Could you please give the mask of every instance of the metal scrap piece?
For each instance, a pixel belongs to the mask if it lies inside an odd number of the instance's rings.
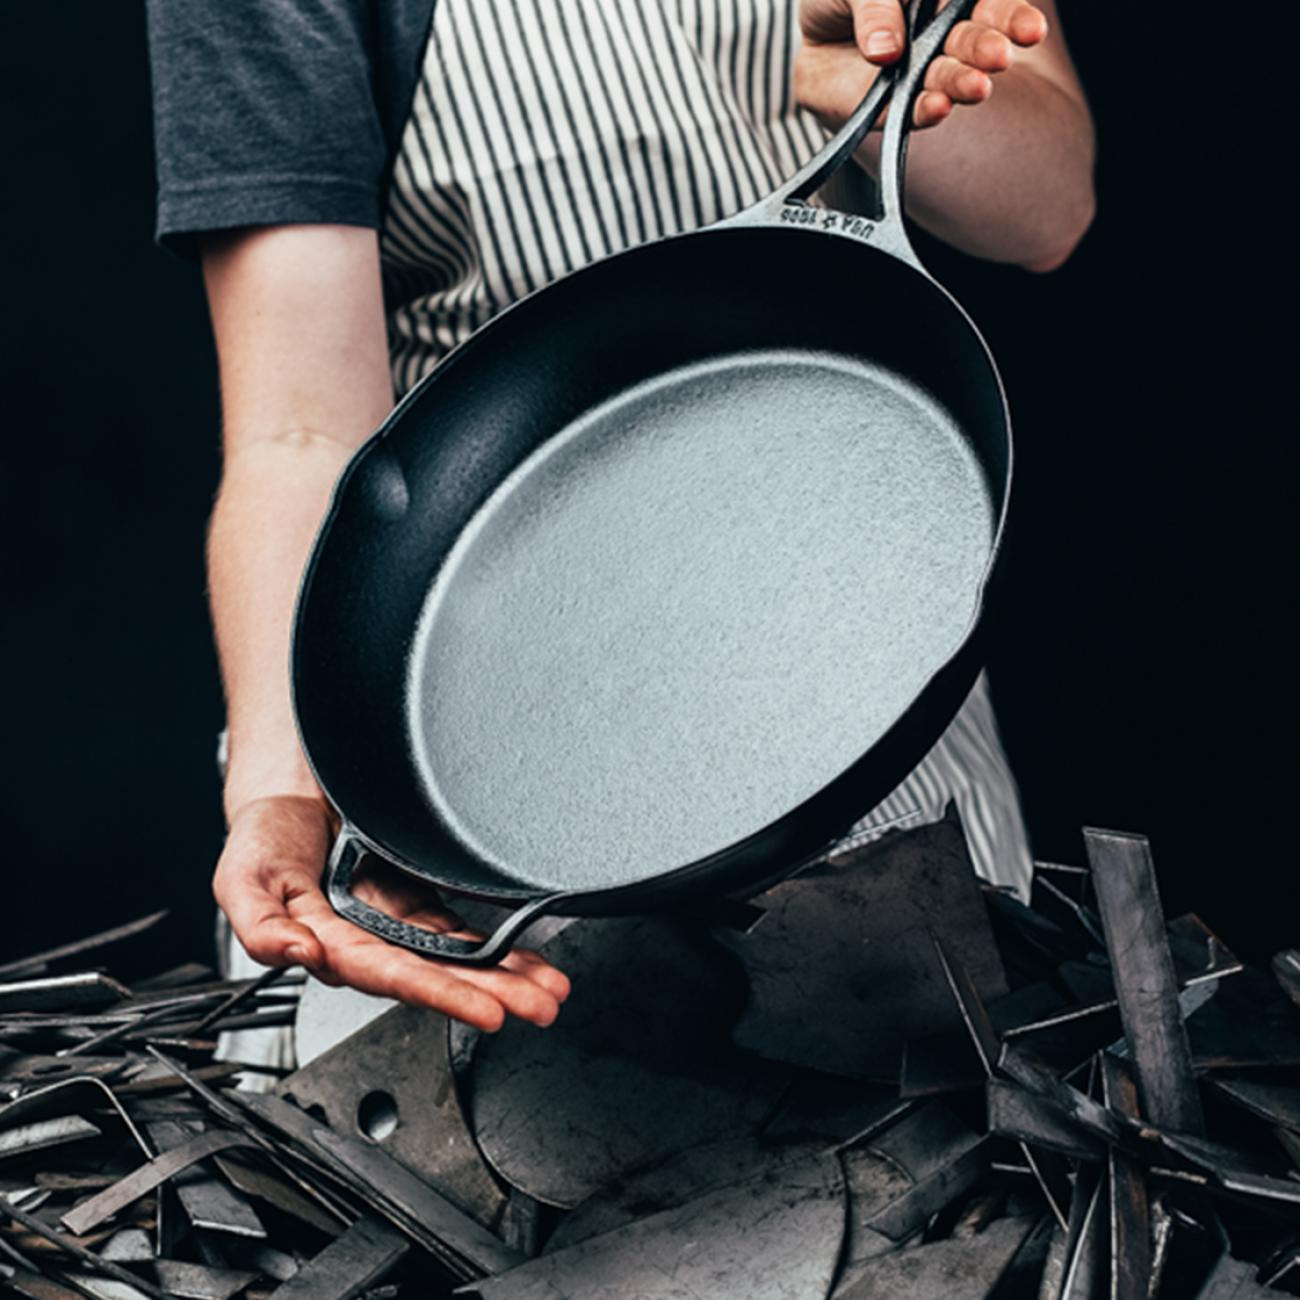
[[[1181,1133],[1204,1134],[1204,1118],[1193,1072],[1188,1035],[1178,1004],[1177,988],[1148,841],[1142,836],[1085,828],[1084,837],[1107,940],[1122,1021],[1133,1058],[1142,1112],[1152,1123]]]
[[[218,1156],[214,1162],[228,1182],[245,1194],[266,1202],[282,1212],[330,1236],[338,1235],[344,1228],[347,1221],[336,1217],[320,1207],[319,1203],[302,1194],[291,1184],[271,1173],[225,1156]]]
[[[37,1151],[102,1135],[100,1128],[75,1113],[36,1121],[0,1131],[0,1159],[30,1154]]]
[[[716,938],[742,961],[750,980],[750,1001],[732,1036],[736,1044],[767,1058],[864,1079],[898,1080],[905,1039],[958,1024],[925,930],[934,930],[969,971],[984,999],[1006,993],[1006,978],[959,820],[951,807],[944,821],[892,834],[845,857],[845,865],[820,867],[773,888],[756,900],[767,912],[748,933],[717,932]]]
[[[509,1269],[521,1261],[518,1254],[378,1147],[333,1133],[293,1105],[270,1094],[247,1093],[236,1097],[239,1104],[267,1125],[287,1135],[297,1145],[305,1149],[378,1212],[403,1228],[458,1276],[467,1278]]]
[[[1256,1269],[1251,1265],[1225,1254],[1218,1262],[1196,1295],[1194,1300],[1276,1300],[1279,1292],[1261,1285],[1256,1279]]]
[[[1273,1083],[1262,1083],[1247,1079],[1215,1077],[1209,1080],[1210,1086],[1235,1105],[1277,1126],[1300,1134],[1300,1087]]]
[[[275,1300],[352,1300],[388,1274],[410,1250],[410,1243],[397,1231],[379,1219],[367,1217],[359,1220],[272,1293]]]
[[[146,916],[52,949],[0,965],[0,978],[17,975],[35,967],[42,967],[71,956],[78,956],[111,943],[137,935],[157,924],[169,914],[167,910],[162,910]]]
[[[77,1242],[66,1234],[51,1228],[36,1216],[0,1199],[0,1219],[7,1217],[16,1221],[31,1232],[51,1243],[86,1266],[115,1280],[137,1288],[157,1300],[166,1300],[165,1293],[157,1287],[144,1281],[112,1261],[106,1260]]]
[[[120,1230],[112,1235],[104,1244],[100,1251],[100,1258],[122,1263],[151,1261],[155,1255],[153,1244],[148,1234],[143,1228],[129,1227]]]
[[[572,978],[573,991],[559,1020],[544,1031],[512,1019],[496,1034],[484,1036],[475,1050],[467,1084],[470,1125],[482,1154],[503,1179],[545,1204],[570,1209],[621,1173],[653,1163],[672,1151],[752,1132],[774,1111],[790,1072],[740,1053],[727,1036],[743,991],[736,965],[706,935],[667,915],[617,920],[584,920],[565,928],[540,948],[544,955]]]
[[[1194,1064],[1198,1070],[1219,1070],[1264,1067],[1300,1066],[1300,1028],[1294,1005],[1265,973],[1250,968],[1220,984],[1211,998],[1186,1019]]]
[[[61,1217],[61,1221],[68,1230],[78,1234],[88,1232],[127,1206],[195,1163],[220,1151],[236,1146],[253,1147],[251,1140],[243,1133],[224,1130],[215,1130],[197,1135],[171,1147],[159,1143],[162,1153],[121,1180],[75,1205]],[[159,1136],[150,1125],[150,1134],[157,1141]]]
[[[131,998],[130,990],[109,976],[100,972],[83,972],[73,974],[0,983],[0,1013],[58,1011],[73,1008],[103,1007]]]
[[[871,1260],[848,1281],[840,1283],[832,1293],[832,1300],[952,1300],[985,1300],[1028,1236],[1033,1224],[1032,1220],[1005,1218],[996,1221],[974,1238],[943,1241],[909,1248]]]
[[[1084,1165],[1077,1175],[1065,1243],[1065,1251],[1060,1288],[1057,1294],[1060,1300],[1093,1300],[1107,1271],[1108,1242],[1105,1215],[1106,1177],[1101,1166]]]
[[[103,1107],[107,1101],[147,1160],[153,1156],[153,1149],[111,1088],[98,1078],[78,1075],[26,1093],[0,1107],[0,1130],[25,1121],[62,1117],[68,1113]]]
[[[545,1252],[550,1254],[627,1225],[642,1217],[669,1210],[726,1187],[743,1183],[791,1163],[805,1163],[825,1152],[825,1143],[818,1141],[771,1145],[750,1136],[711,1143],[676,1154],[655,1166],[631,1173],[599,1191],[566,1216],[546,1243]]]
[[[244,1197],[215,1176],[193,1166],[202,1156],[186,1159],[181,1170],[173,1170],[170,1176],[176,1196],[193,1227],[247,1237],[266,1238],[267,1232],[253,1207]],[[194,1125],[182,1121],[158,1120],[145,1124],[149,1135],[162,1154],[187,1148],[197,1135]],[[252,1145],[246,1137],[238,1135],[242,1145]]]
[[[498,1224],[508,1196],[489,1170],[464,1120],[449,1059],[447,1017],[426,1008],[405,1005],[392,1008],[279,1082],[274,1092],[305,1109],[319,1108],[331,1128],[340,1133],[361,1132],[488,1227]],[[382,1076],[376,1077],[375,1061],[384,1062]]]
[[[158,1259],[153,1262],[152,1270],[158,1282],[169,1296],[179,1297],[183,1300],[227,1300],[246,1288],[258,1275],[252,1272],[222,1268],[167,1259]]]
[[[1287,949],[1279,952],[1272,958],[1271,967],[1279,985],[1293,1003],[1300,1007],[1300,950]]]
[[[639,1300],[803,1300],[820,1300],[831,1286],[843,1228],[844,1186],[839,1164],[832,1154],[780,1166],[740,1184],[726,1187],[529,1262],[509,1272],[462,1288],[458,1294],[474,1294],[482,1300],[608,1300],[612,1297],[635,1297]]]
[[[1072,1113],[1065,1110],[1053,1099],[1005,1080],[991,1079],[986,1085],[987,1124],[989,1132],[1080,1160],[1099,1162],[1106,1159],[1110,1147],[1092,1131],[1077,1124]]]
[[[1109,1187],[1111,1280],[1110,1300],[1146,1300],[1151,1282],[1151,1239],[1149,1197],[1141,1165],[1127,1154],[1112,1146],[1107,1152],[1107,1172]],[[1103,1104],[1125,1117],[1136,1121],[1140,1118],[1136,1086],[1129,1065],[1108,1052],[1100,1056]]]

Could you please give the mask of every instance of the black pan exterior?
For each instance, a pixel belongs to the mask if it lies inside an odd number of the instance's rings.
[[[539,891],[468,850],[434,815],[420,784],[404,720],[408,662],[422,606],[440,566],[468,523],[505,477],[549,437],[601,402],[665,372],[713,358],[766,349],[809,350],[868,361],[900,376],[962,429],[985,478],[997,520],[1005,517],[1010,478],[1010,430],[1001,384],[983,342],[960,308],[921,271],[853,237],[796,227],[717,228],[638,248],[579,271],[502,314],[445,361],[397,410],[342,478],[303,584],[292,656],[295,704],[304,745],[322,787],[360,837],[391,859],[437,884],[499,898],[534,898]],[[973,684],[981,660],[973,629],[904,714],[870,751],[798,808],[718,854],[615,890],[575,894],[560,910],[598,914],[667,905],[690,893],[730,891],[759,883],[815,853],[893,790],[938,739]],[[994,537],[984,598],[1000,566]]]

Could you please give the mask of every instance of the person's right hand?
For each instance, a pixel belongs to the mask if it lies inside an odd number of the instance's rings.
[[[303,965],[321,981],[432,1008],[489,1032],[500,1028],[508,1013],[543,1027],[552,1023],[569,992],[569,979],[533,952],[515,949],[497,967],[477,968],[430,959],[392,945],[343,919],[332,909],[319,884],[335,831],[324,799],[285,795],[251,800],[234,813],[212,885],[216,899],[250,957],[266,966]],[[411,882],[370,879],[357,884],[357,897],[406,922],[438,932],[468,933],[435,893],[418,891]]]

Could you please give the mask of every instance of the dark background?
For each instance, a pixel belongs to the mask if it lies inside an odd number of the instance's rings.
[[[1295,465],[1292,379],[1280,366],[1293,257],[1258,222],[1275,204],[1272,160],[1289,154],[1259,93],[1225,93],[1204,47],[1214,24],[1156,6],[1103,7],[1063,1],[1065,26],[1094,108],[1100,143],[1099,220],[1071,264],[1047,279],[975,263],[926,245],[932,266],[984,327],[1007,380],[1017,427],[1020,480],[1013,594],[992,653],[995,693],[1040,857],[1081,861],[1080,824],[1144,831],[1152,838],[1168,914],[1194,908],[1233,946],[1257,958],[1300,938],[1290,899],[1294,849],[1288,818],[1296,712],[1291,684]],[[4,901],[0,905],[0,960],[167,905],[178,913],[148,955],[154,967],[209,953],[211,925],[208,880],[222,831],[213,755],[222,709],[204,602],[202,535],[218,472],[214,366],[197,272],[151,245],[153,185],[143,7],[67,0],[9,9],[0,73],[6,96],[5,289],[0,500],[4,531]]]

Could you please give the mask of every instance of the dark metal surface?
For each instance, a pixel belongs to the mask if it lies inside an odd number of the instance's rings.
[[[486,1300],[607,1300],[614,1296],[654,1300],[822,1300],[830,1290],[844,1226],[844,1184],[838,1161],[830,1154],[778,1166],[744,1182],[725,1187],[530,1262],[472,1288],[473,1294]]]
[[[930,935],[936,934],[969,965],[976,987],[988,998],[1008,991],[961,826],[953,808],[942,822],[887,836],[839,865],[822,867],[775,887],[757,900],[766,913],[748,933],[718,932],[716,938],[742,962],[750,983],[749,1003],[732,1036],[737,1045],[772,1059],[863,1078],[899,1079],[903,1042],[915,1034],[961,1023]]]
[[[1111,1278],[1109,1300],[1146,1300],[1151,1282],[1150,1206],[1147,1186],[1140,1164],[1124,1152],[1112,1147],[1107,1151],[1107,1173],[1109,1188]],[[1111,1054],[1103,1053],[1100,1059],[1103,1103],[1131,1121],[1139,1118],[1137,1091],[1130,1066]]]
[[[974,1249],[969,1239],[945,1241],[919,1246],[875,1259],[861,1269],[850,1283],[837,1286],[831,1300],[935,1300],[985,1300],[1033,1228],[1033,1222],[1006,1217],[993,1224],[981,1234]]]
[[[488,1227],[497,1225],[506,1202],[506,1192],[489,1171],[464,1121],[449,1059],[447,1017],[426,1008],[398,1005],[282,1080],[275,1091],[307,1111],[317,1107],[334,1130],[368,1137]]]
[[[295,626],[294,679],[298,721],[313,768],[347,823],[330,874],[349,872],[359,846],[440,884],[573,914],[616,914],[758,884],[806,860],[888,793],[933,744],[971,686],[979,663],[975,637],[999,552],[1010,481],[1010,431],[1000,381],[983,342],[960,308],[920,268],[909,248],[899,201],[906,112],[890,115],[879,220],[854,219],[789,200],[828,171],[883,108],[890,80],[882,77],[853,122],[779,195],[717,227],[632,249],[567,276],[496,317],[419,385],[345,471],[307,571]],[[480,963],[499,958],[519,926],[489,946],[415,931],[356,902],[338,882],[330,898],[349,919],[420,951]],[[971,0],[957,0],[918,39],[897,96],[914,96],[930,56]]]
[[[777,1106],[789,1071],[750,1058],[731,1046],[726,1035],[742,995],[733,963],[703,935],[668,916],[629,920],[582,921],[566,927],[541,950],[573,979],[573,991],[556,1023],[543,1031],[516,1019],[478,1043],[469,1073],[467,1106],[474,1135],[487,1160],[502,1177],[531,1196],[552,1205],[571,1208],[620,1175],[708,1141],[753,1133]]]

